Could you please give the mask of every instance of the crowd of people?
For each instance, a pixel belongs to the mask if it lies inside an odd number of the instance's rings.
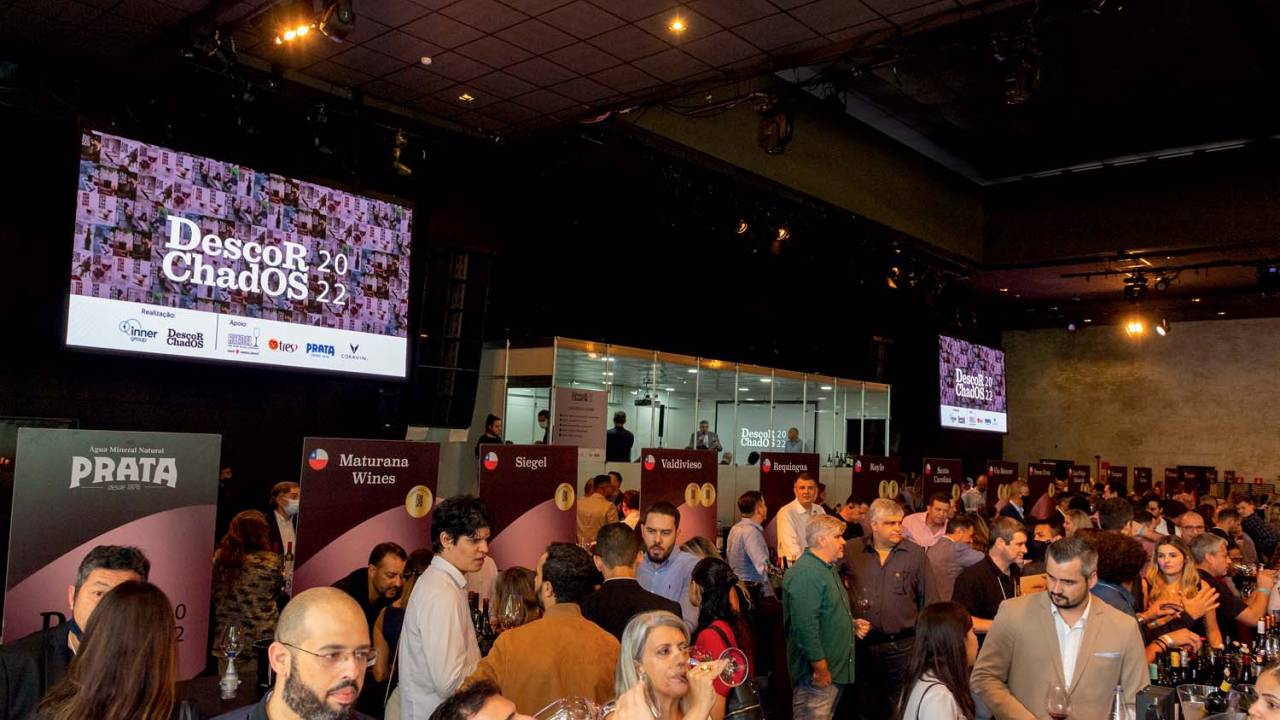
[[[280,545],[292,543],[298,488],[289,482],[273,489],[270,515],[247,510],[232,517],[214,555],[212,634],[215,646],[230,626],[263,643],[275,685],[256,703],[220,716],[237,720],[336,720],[371,717],[423,720],[512,720],[575,702],[591,711],[556,718],[631,720],[888,719],[960,720],[1047,717],[1046,688],[1061,687],[1076,718],[1105,718],[1118,686],[1129,703],[1150,683],[1149,664],[1168,649],[1203,650],[1245,640],[1261,617],[1280,608],[1271,598],[1279,532],[1260,497],[1129,496],[1114,482],[1072,493],[1063,479],[1034,504],[1023,481],[1014,482],[1007,500],[989,506],[983,477],[962,495],[936,494],[917,507],[905,496],[824,505],[820,483],[802,473],[793,486],[794,500],[776,511],[776,554],[765,536],[770,510],[757,490],[738,497],[739,521],[728,530],[722,555],[712,538],[680,538],[680,510],[665,501],[645,506],[609,474],[590,479],[576,543],[550,543],[534,568],[497,568],[487,553],[492,524],[486,504],[470,495],[443,500],[433,509],[431,545],[410,552],[390,541],[373,547],[366,567],[288,599]],[[68,591],[69,620],[0,647],[0,707],[4,718],[147,720],[197,717],[177,689],[177,644],[172,607],[162,590],[147,582],[151,563],[136,547],[99,546],[85,556]],[[1280,669],[1260,672],[1250,717],[1280,720]],[[730,683],[724,673],[731,648],[748,658],[744,681]],[[489,628],[478,628],[473,594],[487,601]],[[236,660],[242,676],[255,677],[254,654]]]

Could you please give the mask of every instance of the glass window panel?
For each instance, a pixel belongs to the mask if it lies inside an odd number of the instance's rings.
[[[809,390],[815,415],[816,439],[816,447],[824,465],[832,465],[835,461],[835,456],[839,449],[836,439],[838,416],[836,412],[836,391],[834,378],[824,378],[820,376],[810,376]]]
[[[694,438],[691,434],[697,431],[697,425],[706,420],[710,430],[716,433],[721,445],[721,453],[727,452],[737,456],[733,446],[736,411],[734,403],[737,384],[737,367],[731,363],[710,359],[699,359],[697,378],[698,398],[695,426],[690,435],[686,436],[684,446],[690,446]]]
[[[806,417],[812,417],[812,413],[805,410],[812,399],[807,397],[803,374],[774,369],[773,373],[772,392],[773,401],[772,426],[775,440],[779,443],[779,449],[785,449],[789,431],[794,428],[803,447],[802,452],[813,452],[814,427],[806,423]]]
[[[696,391],[698,383],[697,374],[688,372],[697,368],[698,362],[696,357],[663,353],[658,353],[655,387],[659,401],[658,414],[659,439],[658,446],[666,448],[684,448],[688,443],[689,438],[696,428]]]
[[[609,384],[608,408],[607,417],[611,418],[616,411],[624,411],[628,417],[627,427],[636,437],[636,451],[641,447],[652,446],[657,437],[656,416],[654,405],[653,366],[654,352],[611,344],[606,379]]]
[[[736,455],[745,458],[752,452],[781,452],[784,432],[775,434],[773,430],[773,411],[771,400],[773,378],[771,368],[740,364],[738,376],[738,401],[735,427],[732,429]]]

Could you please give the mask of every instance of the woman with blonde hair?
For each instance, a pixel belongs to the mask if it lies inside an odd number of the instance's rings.
[[[1139,615],[1139,622],[1152,627],[1158,627],[1165,633],[1182,628],[1186,628],[1207,639],[1211,648],[1222,648],[1223,640],[1214,610],[1218,603],[1217,593],[1201,580],[1190,548],[1185,541],[1175,536],[1163,536],[1155,543],[1153,560],[1142,582],[1143,610]]]
[[[689,666],[690,641],[687,627],[680,617],[664,610],[640,613],[631,619],[624,630],[615,678],[615,691],[618,695],[618,718],[633,717],[632,708],[647,706],[653,720],[708,720],[716,703],[717,694],[712,683],[724,666],[720,660]]]

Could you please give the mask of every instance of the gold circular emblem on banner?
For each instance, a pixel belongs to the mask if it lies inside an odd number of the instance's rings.
[[[894,480],[889,480],[888,490],[889,494],[885,497],[892,498],[896,498],[900,491],[900,487],[898,481]]]
[[[703,506],[710,508],[715,507],[716,501],[716,489],[714,485],[708,482],[703,484],[701,487],[701,501]]]
[[[406,497],[405,504],[406,510],[409,515],[415,519],[419,519],[424,517],[431,512],[433,505],[433,497],[429,488],[424,485],[418,485],[411,488]]]
[[[957,484],[953,484],[953,488],[951,494],[953,499],[957,499],[961,496],[960,486]]]
[[[701,489],[697,483],[689,483],[686,487],[684,494],[684,500],[685,504],[691,507],[698,507],[701,503]]]
[[[1010,485],[1006,483],[1007,484],[1000,484],[997,489],[997,495],[998,499],[1003,500],[1008,499],[1010,489]]]
[[[571,484],[565,483],[561,483],[557,488],[554,497],[556,505],[561,511],[568,511],[573,508],[575,500],[575,489]]]
[[[1056,493],[1056,483],[1050,482],[1048,486],[1047,492],[1050,497],[1054,497]]]
[[[878,486],[878,498],[885,498],[889,496],[887,494],[888,490],[888,480],[881,480]]]

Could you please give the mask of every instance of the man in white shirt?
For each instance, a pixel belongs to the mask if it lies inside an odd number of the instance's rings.
[[[488,510],[479,499],[469,496],[446,499],[433,510],[432,525],[434,558],[425,573],[418,579],[407,608],[399,645],[401,707],[403,720],[428,720],[434,710],[460,686],[463,680],[474,672],[481,658],[468,607],[465,574],[481,570],[487,556],[491,522]]]
[[[818,484],[811,474],[805,472],[798,475],[793,486],[794,500],[779,510],[777,516],[777,548],[779,557],[787,559],[789,563],[794,563],[806,549],[805,528],[812,517],[825,514],[823,508],[817,504]]]

